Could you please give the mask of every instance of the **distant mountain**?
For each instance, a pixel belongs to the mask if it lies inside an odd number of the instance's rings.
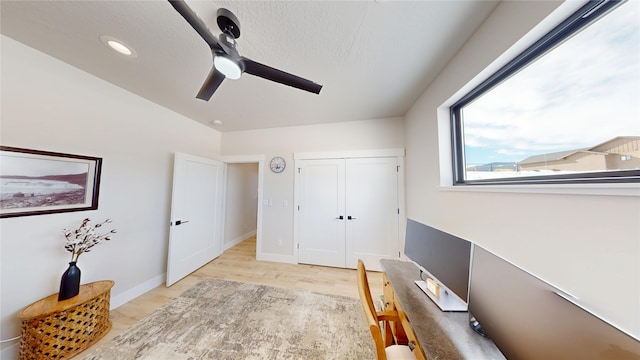
[[[517,171],[517,162],[494,162],[490,163],[481,165],[476,165],[468,166],[467,169],[469,171],[489,171],[487,172],[496,171]]]

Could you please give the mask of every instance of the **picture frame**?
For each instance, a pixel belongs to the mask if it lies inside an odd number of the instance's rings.
[[[98,209],[98,203],[102,158],[12,147],[0,146],[0,218],[36,215],[89,210],[94,210]]]

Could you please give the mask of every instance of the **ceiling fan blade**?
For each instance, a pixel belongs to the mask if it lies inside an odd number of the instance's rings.
[[[214,67],[213,67],[208,76],[197,95],[196,98],[207,101],[209,100],[225,78],[224,74],[223,74]]]
[[[183,0],[169,0],[170,3],[177,11],[207,43],[211,49],[221,49],[217,39],[211,32],[206,25],[192,10]]]
[[[268,66],[254,61],[245,57],[242,57],[242,61],[244,62],[245,68],[244,72],[266,79],[303,90],[318,94],[319,94],[323,86],[314,82]]]

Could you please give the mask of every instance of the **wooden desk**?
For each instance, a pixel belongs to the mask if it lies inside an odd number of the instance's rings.
[[[416,349],[422,350],[421,354],[416,354],[418,358],[451,360],[458,359],[506,359],[491,340],[481,336],[471,329],[468,323],[468,312],[442,312],[413,281],[418,280],[419,270],[413,263],[396,260],[383,259],[380,262],[384,272],[384,277],[390,285],[384,287],[385,304],[391,302],[397,308],[401,318],[405,319],[410,325],[411,330],[407,329],[407,337],[416,343]]]
[[[81,285],[79,294],[72,298],[61,301],[57,300],[59,294],[54,294],[29,305],[17,314],[22,323],[19,360],[52,359],[63,359],[72,357],[89,347],[105,335],[111,329],[111,322],[109,318],[110,302],[110,290],[114,284],[110,279]]]

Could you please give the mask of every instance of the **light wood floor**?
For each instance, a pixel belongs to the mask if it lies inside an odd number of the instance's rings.
[[[179,295],[203,279],[214,278],[303,290],[358,298],[358,294],[355,270],[300,264],[289,264],[261,261],[256,261],[256,238],[252,237],[226,251],[219,257],[168,288],[162,285],[134,299],[111,312],[112,328],[109,333],[94,346],[101,344],[116,336],[175,297]],[[368,272],[368,277],[372,293],[376,296],[382,293],[382,272]],[[89,353],[89,349],[75,358],[80,359]]]

